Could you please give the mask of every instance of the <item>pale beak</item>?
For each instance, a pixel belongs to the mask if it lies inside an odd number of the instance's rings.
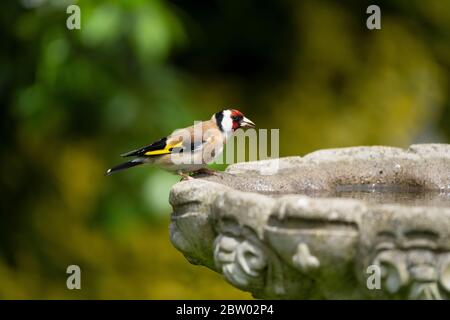
[[[255,128],[255,124],[250,120],[248,118],[244,117],[241,122],[240,125],[243,128]]]

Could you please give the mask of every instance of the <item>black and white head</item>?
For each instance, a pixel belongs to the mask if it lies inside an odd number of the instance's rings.
[[[240,128],[254,128],[255,124],[250,120],[244,116],[241,112],[235,109],[226,109],[213,115],[213,119],[215,119],[216,123],[220,130],[226,134],[231,133]]]

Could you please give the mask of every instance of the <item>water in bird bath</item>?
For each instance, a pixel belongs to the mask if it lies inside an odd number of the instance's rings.
[[[395,204],[413,206],[440,207],[446,207],[450,208],[450,184],[439,190],[429,190],[417,183],[391,184],[374,183],[376,184],[337,184],[333,187],[330,186],[327,190],[317,190],[315,185],[305,183],[301,184],[299,189],[297,184],[286,185],[280,184],[276,185],[252,178],[242,179],[240,183],[236,183],[237,177],[230,175],[223,178],[219,178],[214,176],[204,177],[208,180],[211,180],[237,189],[243,191],[254,192],[275,197],[280,197],[285,195],[294,194],[305,195],[314,198],[346,198],[362,200],[374,204]]]
[[[317,198],[325,198],[329,197],[336,198],[347,198],[363,200],[369,203],[386,204],[397,204],[413,206],[442,207],[450,207],[450,190],[435,191],[433,190],[425,190],[418,186],[393,185],[373,184],[360,184],[358,185],[337,185],[334,191],[329,191],[299,192],[302,194]]]

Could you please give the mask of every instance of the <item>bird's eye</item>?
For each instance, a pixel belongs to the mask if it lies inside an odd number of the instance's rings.
[[[232,118],[231,116],[232,120],[236,121],[240,118],[237,116],[232,116]]]

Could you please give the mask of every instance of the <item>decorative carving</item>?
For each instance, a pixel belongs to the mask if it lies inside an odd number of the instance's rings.
[[[222,271],[223,274],[228,281],[239,288],[247,290],[251,288],[261,288],[264,284],[264,271],[267,266],[267,259],[262,249],[253,244],[249,240],[241,239],[225,235],[219,235],[215,241],[214,250],[214,260],[217,268]]]
[[[389,293],[393,294],[399,291],[401,287],[407,285],[409,281],[409,274],[403,252],[399,250],[387,250],[379,253],[374,259],[373,264],[378,265],[381,267],[383,283],[383,288],[385,288]]]
[[[294,265],[300,269],[301,271],[306,272],[311,270],[316,269],[320,266],[320,262],[319,261],[315,256],[311,255],[309,248],[306,243],[300,243],[297,248],[297,252],[296,253],[292,258]]]
[[[408,299],[443,299],[450,291],[450,253],[443,253],[436,249],[436,243],[427,239],[421,239],[417,237],[420,232],[409,232],[404,235],[406,239],[401,245],[393,239],[389,243],[385,241],[376,246],[376,254],[372,263],[381,266],[381,274],[383,282],[383,287],[391,294],[396,294],[403,289],[408,290]],[[439,237],[430,232],[422,234],[432,235],[436,239]],[[385,236],[387,232],[382,232],[378,234]],[[412,241],[407,238],[414,234]]]
[[[439,273],[438,271],[439,277],[439,282],[443,289],[447,291],[448,292],[450,292],[450,255],[448,252],[446,255],[442,255],[438,263],[438,267]]]

